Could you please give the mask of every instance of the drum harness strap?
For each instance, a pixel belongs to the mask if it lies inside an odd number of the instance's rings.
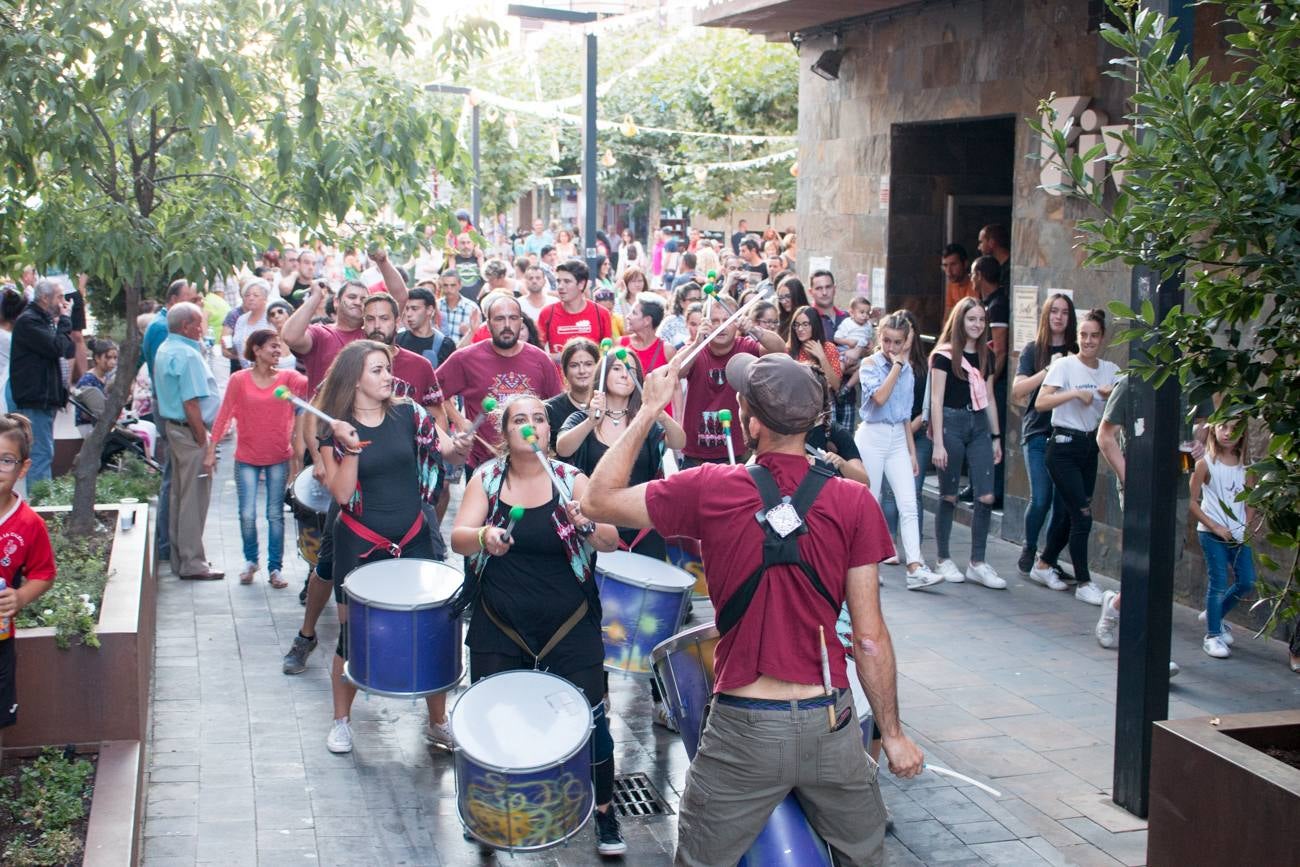
[[[589,612],[589,604],[584,600],[573,613],[555,632],[540,651],[535,653],[517,631],[505,623],[492,609],[485,599],[480,597],[478,606],[501,631],[534,660],[534,670],[540,669],[540,660],[550,653]]]
[[[777,565],[796,565],[802,570],[815,590],[838,615],[841,607],[815,572],[800,556],[797,539],[808,532],[805,518],[825,484],[834,474],[834,470],[813,464],[793,495],[783,497],[769,471],[760,465],[751,464],[746,467],[761,496],[764,507],[754,516],[764,530],[763,560],[761,564],[726,602],[717,616],[716,625],[720,635],[724,635],[737,625],[751,604],[768,568]]]
[[[402,549],[418,536],[424,525],[424,520],[422,512],[418,512],[413,523],[401,540],[395,543],[360,523],[346,511],[340,510],[338,514],[339,519],[356,535],[364,541],[372,543],[372,547],[365,553],[361,555],[361,559],[367,559],[378,550],[385,549],[395,558],[400,558],[402,554]]]

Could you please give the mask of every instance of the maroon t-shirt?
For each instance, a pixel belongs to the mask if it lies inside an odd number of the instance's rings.
[[[437,404],[448,398],[459,396],[463,399],[465,416],[472,422],[482,414],[481,403],[490,394],[500,405],[477,430],[477,437],[495,446],[499,441],[500,406],[512,395],[527,393],[544,400],[560,393],[562,386],[556,365],[545,352],[530,344],[521,344],[521,351],[512,357],[503,357],[496,352],[492,343],[488,341],[456,349],[434,372],[436,388],[433,403]],[[467,463],[474,468],[492,455],[489,449],[476,439]]]
[[[729,352],[720,356],[707,347],[698,354],[684,379],[688,387],[682,422],[686,435],[686,442],[683,452],[687,457],[711,460],[727,458],[726,443],[718,413],[723,409],[730,409],[732,416],[731,435],[737,459],[746,451],[736,393],[725,380],[725,368],[731,357],[739,353],[761,355],[763,350],[758,342],[747,336],[738,336]]]
[[[844,650],[834,633],[838,610],[832,610],[797,565],[769,567],[744,617],[718,644],[715,654],[716,693],[747,686],[762,675],[802,684],[823,684],[818,626],[824,627],[833,687],[848,688]],[[764,504],[745,467],[707,464],[649,483],[645,501],[655,529],[662,535],[699,538],[710,598],[718,611],[761,563],[764,532],[754,517]],[[879,562],[895,552],[879,505],[865,485],[839,477],[828,480],[806,518],[809,532],[798,539],[799,553],[841,604],[846,596],[846,572],[851,568]],[[757,461],[771,473],[782,495],[792,495],[810,468],[805,456],[767,453]]]
[[[365,337],[364,329],[342,330],[333,325],[316,323],[308,326],[307,333],[312,339],[312,350],[305,354],[293,353],[304,366],[308,381],[308,393],[313,396],[324,379],[335,357],[347,344]]]
[[[396,351],[392,361],[392,372],[394,380],[394,397],[408,397],[423,406],[430,406],[438,401],[438,390],[431,362],[423,355],[395,346]]]

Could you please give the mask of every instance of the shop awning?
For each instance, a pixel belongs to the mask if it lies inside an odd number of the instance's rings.
[[[842,0],[716,0],[703,7],[695,9],[694,20],[697,25],[743,29],[760,34],[788,33],[825,25],[844,19],[877,13],[912,4],[916,0],[860,0],[846,3]]]

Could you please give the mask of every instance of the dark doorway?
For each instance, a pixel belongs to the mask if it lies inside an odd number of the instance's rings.
[[[891,132],[891,196],[888,236],[887,302],[891,309],[906,307],[919,317],[923,334],[936,335],[941,327],[946,283],[940,268],[940,252],[946,244],[955,242],[965,247],[971,259],[977,256],[977,240],[980,227],[998,221],[1010,229],[1015,157],[1015,120],[1012,116],[988,119],[893,125]]]

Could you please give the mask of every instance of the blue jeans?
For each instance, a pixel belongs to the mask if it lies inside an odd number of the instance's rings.
[[[259,552],[256,517],[256,501],[259,478],[264,476],[266,488],[266,507],[268,526],[268,572],[281,570],[284,544],[284,495],[289,462],[265,466],[258,466],[235,461],[235,477],[238,497],[240,526],[245,562],[255,564],[259,563]]]
[[[917,509],[918,536],[923,537],[924,509],[922,503],[922,493],[925,477],[931,468],[931,458],[933,450],[933,443],[926,430],[922,429],[913,434],[917,460],[920,472],[915,478],[915,485]],[[892,490],[886,479],[882,487],[881,507],[892,535],[897,537],[899,526],[899,514]]]
[[[52,463],[54,448],[54,437],[53,430],[55,415],[54,411],[30,407],[21,407],[16,411],[29,419],[32,429],[31,467],[27,477],[29,486],[37,482],[50,479],[52,474]]]
[[[1223,617],[1245,596],[1253,590],[1255,578],[1252,550],[1249,545],[1225,542],[1214,534],[1198,530],[1198,535],[1203,552],[1209,578],[1206,595],[1206,636],[1216,636],[1221,634]],[[1229,567],[1233,574],[1234,582],[1229,588],[1228,581]]]
[[[1047,467],[1046,457],[1048,438],[1048,434],[1034,434],[1024,442],[1024,452],[1031,492],[1031,501],[1025,516],[1025,531],[1024,544],[1027,549],[1036,552],[1041,531],[1052,506],[1054,490],[1054,485]]]

